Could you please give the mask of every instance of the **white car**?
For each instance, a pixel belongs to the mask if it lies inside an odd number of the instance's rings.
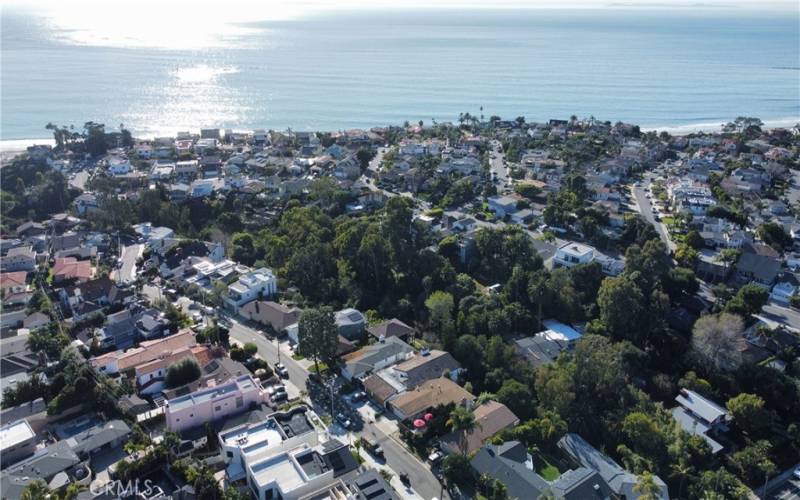
[[[288,369],[281,363],[279,363],[275,365],[275,371],[280,377],[287,378],[289,377]]]
[[[274,385],[267,388],[267,393],[271,396],[278,393],[285,393],[286,389],[285,385],[281,384],[276,384],[278,385]]]

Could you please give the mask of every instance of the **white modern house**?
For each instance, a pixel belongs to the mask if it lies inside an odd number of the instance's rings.
[[[113,156],[108,159],[108,168],[109,172],[113,175],[123,175],[127,174],[131,172],[132,168],[130,161],[126,157],[118,156]]]
[[[571,326],[560,322],[554,319],[542,320],[542,326],[546,329],[538,334],[545,336],[549,340],[557,341],[565,344],[571,348],[581,338],[581,334]]]
[[[3,467],[9,466],[29,456],[33,455],[36,450],[36,435],[27,420],[22,419],[7,423],[0,427],[0,451],[3,461]]]
[[[490,210],[495,213],[496,216],[501,218],[516,212],[518,199],[514,197],[506,195],[501,196],[493,196],[488,199],[488,205]]]
[[[228,287],[228,293],[226,299],[226,303],[236,311],[241,306],[255,299],[271,297],[277,293],[277,280],[271,269],[265,268],[261,268],[249,272],[243,275],[234,283]]]
[[[554,267],[573,267],[577,265],[590,263],[594,260],[595,254],[595,250],[590,246],[573,242],[565,244],[558,249],[553,257]]]
[[[141,223],[133,226],[134,231],[138,234],[145,240],[147,247],[156,252],[162,253],[169,249],[177,242],[173,241],[175,234],[171,228],[163,227],[155,227],[149,223]]]
[[[256,421],[252,420],[223,430],[218,436],[220,448],[224,453],[227,463],[226,474],[229,481],[237,481],[244,478],[247,473],[246,467],[248,463],[254,463],[264,458],[283,452],[290,451],[303,445],[314,446],[319,443],[319,434],[309,418],[309,410],[301,406],[292,409],[287,412],[279,412],[266,416],[264,420]]]

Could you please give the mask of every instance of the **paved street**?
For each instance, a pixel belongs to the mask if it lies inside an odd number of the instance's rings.
[[[765,320],[779,324],[785,325],[795,330],[800,331],[800,312],[792,308],[788,307],[773,300],[770,300],[762,309],[758,316]]]
[[[442,492],[441,484],[425,464],[391,437],[388,436],[374,424],[367,424],[359,435],[369,436],[383,448],[386,464],[397,476],[404,472],[410,477],[411,489],[424,499],[428,500],[434,498],[449,498],[446,492]],[[392,484],[399,490],[406,489],[398,480]],[[405,497],[411,492],[406,491]]]
[[[677,247],[672,241],[664,224],[655,220],[652,210],[653,206],[649,199],[646,197],[647,187],[651,181],[647,177],[643,182],[643,186],[633,186],[632,191],[640,212],[647,221],[654,225],[661,238],[667,245],[670,251],[674,251]]]
[[[502,186],[504,186],[508,180],[508,171],[504,163],[504,155],[501,144],[497,141],[492,141],[492,157],[490,160],[490,172],[500,181]]]
[[[440,493],[441,487],[439,482],[426,465],[420,461],[395,440],[387,435],[382,428],[386,426],[365,419],[363,430],[351,436],[354,441],[357,436],[364,435],[374,436],[376,440],[383,447],[387,464],[397,476],[404,471],[411,479],[412,488],[424,499],[441,498]],[[277,362],[278,351],[275,342],[268,339],[259,331],[246,325],[234,318],[226,317],[231,323],[230,335],[231,339],[241,343],[251,342],[256,344],[259,356],[272,366]],[[285,382],[291,394],[293,387],[298,392],[305,389],[308,376],[308,371],[301,363],[291,358],[288,348],[284,342],[281,346],[281,362],[286,366],[289,373],[289,379]],[[406,492],[405,497],[414,497]],[[348,440],[345,434],[342,439]]]
[[[258,348],[258,353],[260,357],[266,361],[272,366],[278,362],[278,349],[275,341],[267,338],[259,331],[244,324],[234,318],[226,317],[231,323],[230,338],[243,344],[250,342],[255,343]],[[280,356],[280,362],[285,365],[289,373],[289,379],[284,383],[290,384],[296,387],[298,391],[305,390],[308,377],[308,371],[295,360],[291,356],[290,352],[284,342],[281,347]]]
[[[379,147],[376,154],[370,162],[368,168],[372,175],[377,172],[380,167],[382,161],[384,156],[388,149],[383,147]]]
[[[144,245],[140,244],[132,244],[134,245],[125,246],[122,252],[121,263],[111,274],[112,281],[120,281],[124,283],[130,283],[136,280],[136,261],[142,254],[144,250]]]

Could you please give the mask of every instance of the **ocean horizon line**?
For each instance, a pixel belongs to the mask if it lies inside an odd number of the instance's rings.
[[[692,133],[709,132],[720,132],[726,122],[700,122],[681,125],[642,125],[631,122],[625,122],[639,126],[642,131],[647,132],[651,131],[666,132],[672,135],[687,135]],[[21,151],[32,145],[55,145],[53,137],[43,137],[36,138],[0,139],[0,151],[4,152],[15,151]],[[800,123],[800,115],[799,117],[762,120],[765,129],[778,128],[791,128]],[[138,135],[134,133],[134,138],[138,140],[152,140],[158,137],[167,137],[176,135],[176,131],[165,131],[161,133],[148,135]],[[368,130],[376,126],[367,126],[342,128],[334,130],[309,130],[290,128],[294,131],[333,132],[356,128]],[[234,133],[247,133],[252,132],[254,128],[230,128]],[[204,128],[218,128],[225,131],[229,127],[198,127],[187,131],[197,133]],[[277,131],[286,130],[286,128],[274,128],[263,127],[263,129]],[[387,124],[383,126],[399,126],[402,124]],[[535,120],[530,123],[542,123]],[[609,120],[613,123],[620,120]]]

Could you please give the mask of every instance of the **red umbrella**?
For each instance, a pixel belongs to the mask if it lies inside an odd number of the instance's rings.
[[[434,417],[435,416],[431,413],[427,413],[424,415],[424,419],[427,421],[429,421],[433,419]]]
[[[414,420],[413,424],[415,428],[420,428],[425,426],[426,424],[427,423],[423,420],[421,419],[418,419]]]

